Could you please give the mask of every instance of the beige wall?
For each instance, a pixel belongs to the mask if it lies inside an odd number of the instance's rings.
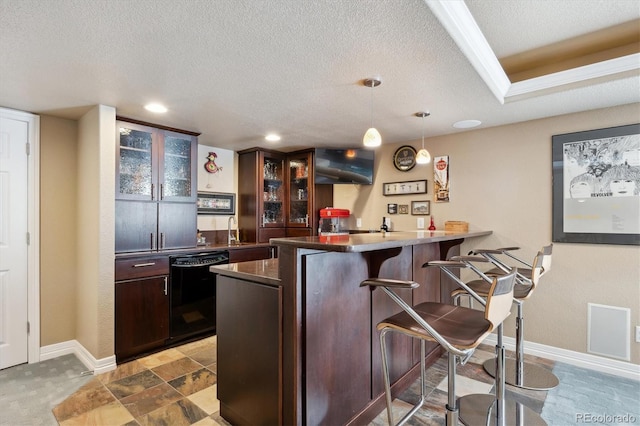
[[[493,230],[492,236],[466,241],[462,248],[463,254],[475,247],[521,246],[520,254],[531,260],[539,248],[551,241],[552,174],[551,169],[551,135],[636,123],[640,115],[640,103],[624,106],[555,117],[506,126],[462,132],[426,140],[426,146],[433,156],[449,155],[450,163],[451,203],[433,203],[433,166],[417,166],[409,172],[399,172],[392,165],[392,154],[401,144],[381,147],[376,153],[376,172],[372,186],[336,185],[334,191],[334,206],[352,210],[351,225],[355,229],[355,217],[362,217],[364,229],[379,228],[382,216],[391,216],[393,230],[416,230],[416,215],[387,215],[387,203],[410,204],[411,200],[425,199],[424,195],[383,197],[382,182],[425,179],[429,181],[428,197],[431,201],[431,212],[439,230],[447,220],[465,220],[472,228]],[[631,363],[640,364],[640,344],[633,339],[633,327],[640,324],[640,247],[632,246],[555,243],[552,270],[544,277],[538,290],[524,306],[526,340],[569,350],[587,353],[587,302],[631,309]],[[513,321],[508,321],[507,335],[514,336]],[[420,141],[408,142],[417,149]]]
[[[76,327],[76,339],[97,359],[114,356],[114,256],[115,152],[115,108],[98,105],[85,114],[79,121],[78,144],[78,199],[77,280],[78,278],[76,308],[78,313]]]
[[[41,279],[40,285],[41,347],[74,339],[76,338],[76,288],[77,190],[77,121],[42,115],[40,119],[40,156],[41,160],[40,181],[40,205],[42,214],[40,216],[40,257]]]

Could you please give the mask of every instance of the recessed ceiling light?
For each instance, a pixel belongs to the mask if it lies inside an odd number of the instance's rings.
[[[482,124],[481,122],[482,121],[470,119],[472,120],[462,120],[454,123],[453,126],[454,128],[463,129],[476,127]]]
[[[167,108],[164,106],[158,103],[150,103],[144,106],[145,109],[151,112],[158,113],[163,113],[167,112]]]
[[[269,141],[270,142],[276,142],[281,140],[281,138],[279,135],[271,133],[265,136],[265,140]]]

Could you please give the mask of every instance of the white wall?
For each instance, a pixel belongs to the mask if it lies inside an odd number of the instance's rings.
[[[199,144],[198,149],[197,167],[198,179],[198,192],[235,193],[237,196],[237,178],[236,174],[237,166],[237,154],[233,151]],[[197,226],[199,231],[220,230],[228,230],[228,215],[221,216],[215,215],[198,215],[197,222]],[[217,156],[214,160],[218,170],[214,174],[206,171],[204,166],[208,161],[209,153],[213,153]],[[237,198],[236,200],[236,212],[237,210]],[[231,227],[235,229],[236,225]]]
[[[640,103],[491,128],[474,130],[426,140],[426,146],[433,156],[450,155],[451,202],[447,203],[433,203],[433,166],[417,166],[409,172],[398,172],[392,165],[393,152],[402,144],[382,146],[376,153],[376,172],[373,186],[334,185],[334,207],[349,208],[353,213],[351,227],[355,227],[355,217],[362,217],[364,229],[379,227],[382,216],[387,216],[387,203],[410,204],[411,200],[424,199],[424,196],[402,196],[386,197],[382,195],[382,182],[428,179],[432,214],[439,230],[446,220],[462,220],[470,223],[471,228],[493,230],[492,236],[466,241],[461,248],[463,253],[479,247],[521,246],[521,256],[531,259],[542,246],[551,242],[552,216],[552,194],[551,139],[553,135],[637,123],[640,119]],[[553,253],[553,266],[533,296],[524,306],[526,340],[578,352],[587,353],[587,302],[631,309],[631,332],[628,337],[631,348],[631,363],[640,364],[640,344],[633,339],[633,327],[640,324],[640,247],[596,244],[567,244],[555,243]],[[391,215],[394,230],[416,230],[416,215]],[[514,336],[513,321],[507,321],[506,335]],[[418,149],[420,141],[408,142]]]

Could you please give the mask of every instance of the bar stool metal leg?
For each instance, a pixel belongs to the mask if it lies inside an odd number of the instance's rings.
[[[385,390],[385,394],[387,409],[388,425],[394,425],[393,419],[392,400],[388,364],[388,360],[386,352],[386,334],[391,329],[383,329],[380,333],[381,352],[382,358]],[[426,379],[426,365],[425,361],[426,351],[425,341],[420,339],[420,380],[420,399],[414,406],[397,424],[397,426],[401,426],[417,411],[421,408],[426,397],[425,393]],[[452,425],[453,426],[457,425],[457,423]]]
[[[502,324],[497,329],[496,357],[489,361],[494,364],[495,378],[495,395],[475,394],[464,396],[459,399],[460,420],[464,425],[471,426],[486,424],[500,426],[529,426],[546,425],[547,423],[534,411],[522,404],[505,398],[505,378],[504,374],[505,354],[503,339]]]
[[[446,406],[445,422],[446,426],[457,426],[458,424],[459,412],[457,398],[456,399],[455,380],[457,359],[456,355],[449,353],[448,356],[448,402]]]
[[[523,306],[523,302],[517,302],[516,333],[516,359],[506,359],[505,370],[505,379],[507,384],[515,386],[519,388],[531,390],[548,390],[556,387],[559,383],[557,376],[547,369],[532,363],[525,363],[524,358],[524,329]],[[483,365],[486,372],[495,378],[495,363],[491,360],[487,360]]]

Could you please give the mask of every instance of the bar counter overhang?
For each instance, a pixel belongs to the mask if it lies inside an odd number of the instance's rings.
[[[416,290],[405,290],[400,296],[413,306],[426,301],[450,302],[449,294],[456,284],[446,276],[441,277],[438,268],[421,268],[425,262],[459,254],[460,244],[466,239],[490,235],[491,231],[454,232],[442,231],[413,231],[406,232],[368,233],[326,237],[274,238],[269,242],[278,248],[277,277],[260,276],[257,265],[246,265],[252,273],[242,274],[242,268],[227,265],[211,269],[219,274],[218,303],[225,300],[225,291],[242,282],[247,289],[270,286],[277,289],[277,296],[272,299],[279,307],[269,314],[274,320],[273,340],[263,341],[264,353],[272,354],[259,371],[271,370],[271,379],[262,378],[246,386],[259,386],[270,380],[269,392],[277,393],[273,399],[263,400],[268,405],[275,404],[270,415],[261,415],[267,407],[256,402],[254,411],[247,408],[252,405],[237,391],[226,389],[224,377],[219,375],[218,393],[222,417],[234,424],[248,424],[320,425],[367,424],[385,408],[379,339],[376,326],[379,321],[397,312],[399,308],[381,292],[358,286],[365,278],[376,277],[413,280],[421,284]],[[390,368],[393,395],[397,395],[410,386],[419,375],[419,345],[405,336],[398,335],[389,340]],[[218,340],[218,372],[225,375],[225,332],[220,328]],[[436,343],[427,345],[427,364],[433,364],[443,352]],[[267,268],[274,266],[274,261],[257,261]],[[219,328],[226,320],[219,317]],[[228,324],[235,324],[228,314]],[[239,300],[235,293],[231,300]],[[225,316],[223,308],[218,315]]]

